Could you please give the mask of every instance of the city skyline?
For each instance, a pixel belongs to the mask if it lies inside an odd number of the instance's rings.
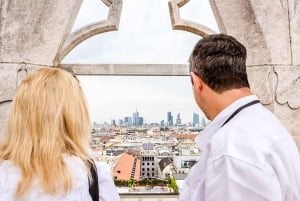
[[[140,116],[138,117],[143,118],[143,124],[153,124],[151,123],[160,124],[162,120],[163,121],[165,122],[165,125],[174,126],[172,125],[190,124],[194,126],[201,123],[200,120],[205,119],[205,122],[207,122],[206,118],[200,113],[193,112],[190,116],[189,120],[183,120],[180,116],[180,123],[177,123],[179,122],[175,120],[178,120],[178,114],[180,114],[180,112],[173,113],[171,112],[173,120],[173,122],[174,123],[170,124],[167,117],[162,117],[161,120],[152,122],[148,122],[144,120],[146,119],[150,119],[146,117],[137,110]],[[126,119],[130,117],[132,122],[131,121],[131,125],[136,126],[134,122],[133,123],[134,116],[134,112],[130,114],[129,114],[126,116],[108,119],[104,121],[101,122],[97,121],[93,121],[93,123],[102,124],[113,124],[112,121],[114,121],[116,125],[118,125],[120,119],[125,125],[126,121],[125,119]],[[196,113],[199,117],[198,121],[196,124],[193,118],[195,115]],[[167,111],[165,116],[167,116],[167,114],[171,111]],[[152,119],[154,118],[149,118]]]
[[[87,98],[91,116],[92,122],[105,122],[110,123],[111,119],[117,120],[133,114],[137,109],[141,117],[143,115],[145,123],[160,123],[161,119],[167,121],[167,112],[172,112],[174,123],[179,112],[183,124],[186,123],[192,122],[193,113],[199,113],[200,118],[205,117],[194,101],[190,79],[189,77],[185,76],[91,76],[78,76],[79,80]],[[146,85],[140,84],[141,82],[152,83],[151,85]]]

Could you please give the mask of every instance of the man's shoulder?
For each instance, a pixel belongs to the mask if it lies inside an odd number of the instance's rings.
[[[282,125],[275,123],[272,125],[263,125],[263,123],[259,121],[253,121],[245,122],[242,117],[239,121],[238,118],[233,123],[229,124],[218,130],[216,134],[212,138],[209,144],[210,150],[210,161],[215,160],[221,157],[226,156],[230,157],[250,163],[256,164],[261,162],[263,164],[266,156],[272,152],[274,152],[273,147],[274,145],[279,144],[280,147],[281,140],[289,139],[292,137],[289,133]],[[252,125],[253,122],[258,124]]]

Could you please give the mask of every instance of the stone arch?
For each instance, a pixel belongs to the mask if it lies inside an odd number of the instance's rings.
[[[213,34],[217,32],[214,31],[206,26],[193,21],[188,20],[181,18],[180,13],[180,8],[190,1],[191,0],[173,0],[169,1],[169,6],[171,21],[173,30],[181,30],[190,32],[203,37],[207,35]]]
[[[120,21],[122,8],[122,0],[111,0],[107,2],[103,2],[109,7],[109,15],[106,20],[97,22],[83,27],[70,34],[64,42],[61,49],[58,51],[55,66],[59,66],[65,68],[72,68],[76,74],[87,75],[100,75],[104,74],[115,75],[188,75],[187,66],[182,64],[129,64],[79,64],[61,64],[62,59],[74,48],[82,42],[90,37],[110,31],[118,30],[118,26]],[[192,33],[201,36],[205,36],[216,32],[206,26],[193,21],[187,20],[180,17],[180,8],[187,4],[191,0],[172,0],[168,2],[171,22],[173,30],[180,30]]]
[[[85,26],[68,35],[62,46],[57,53],[56,59],[54,63],[54,65],[59,65],[64,57],[75,47],[82,42],[87,39],[95,35],[111,31],[118,30],[121,14],[123,1],[121,0],[102,0],[103,3],[108,7],[109,7],[109,11],[107,19]]]

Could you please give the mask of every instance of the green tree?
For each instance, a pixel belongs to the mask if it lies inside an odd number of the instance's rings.
[[[132,187],[134,181],[131,179],[127,181],[127,185],[129,188]]]
[[[169,182],[168,186],[173,189],[175,193],[178,193],[179,192],[178,187],[178,186],[175,179],[173,178],[170,179],[170,184]]]

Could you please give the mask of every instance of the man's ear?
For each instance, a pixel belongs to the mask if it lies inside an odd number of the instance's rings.
[[[190,74],[193,86],[196,88],[198,89],[196,90],[202,89],[203,85],[203,81],[202,80],[198,75],[193,72],[190,72]]]

